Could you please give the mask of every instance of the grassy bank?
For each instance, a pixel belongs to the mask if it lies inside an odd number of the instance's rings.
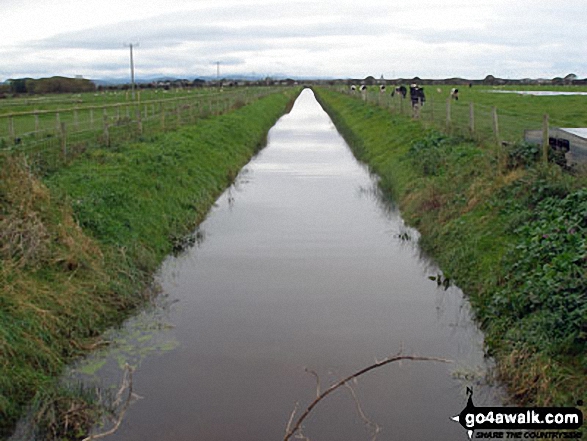
[[[507,164],[503,173],[497,173],[494,150],[480,148],[475,143],[424,129],[419,123],[349,96],[328,89],[317,89],[318,98],[359,159],[367,163],[380,178],[383,191],[399,205],[405,219],[422,233],[421,247],[439,263],[446,277],[458,284],[469,297],[485,334],[488,349],[498,362],[498,374],[509,386],[511,394],[518,403],[541,405],[575,405],[587,395],[587,195],[585,176],[570,176],[553,164],[539,164],[539,154],[529,146],[511,146],[505,154]]]
[[[143,289],[165,256],[190,242],[188,235],[203,218],[220,193],[232,183],[238,172],[264,144],[267,131],[287,109],[300,90],[289,89],[269,96],[225,115],[201,120],[196,125],[155,137],[147,141],[92,150],[41,182],[30,171],[24,159],[13,157],[4,160],[0,174],[0,437],[6,436],[26,405],[50,387],[67,362],[99,344],[98,336],[106,327],[120,322],[132,308],[144,301]]]

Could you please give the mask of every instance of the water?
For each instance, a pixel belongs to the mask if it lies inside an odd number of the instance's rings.
[[[463,428],[448,418],[460,412],[466,404],[465,386],[474,385],[476,406],[499,404],[494,389],[482,385],[487,365],[482,352],[482,336],[470,318],[469,306],[456,286],[445,290],[429,279],[440,271],[419,253],[416,243],[417,233],[405,226],[398,212],[381,200],[373,177],[357,162],[310,90],[303,91],[289,114],[281,118],[269,133],[267,146],[241,173],[234,187],[224,193],[198,230],[198,245],[165,261],[157,278],[163,291],[158,300],[165,304],[132,320],[114,338],[124,339],[108,353],[94,357],[85,371],[105,381],[120,377],[120,366],[128,361],[138,367],[134,375],[133,391],[142,396],[129,409],[119,430],[108,440],[208,440],[280,440],[296,401],[302,410],[315,397],[316,379],[305,371],[305,367],[318,373],[322,388],[395,352],[453,359],[451,364],[406,361],[385,366],[360,378],[354,388],[365,416],[383,428],[378,440],[467,439]],[[313,440],[364,440],[371,439],[350,392],[343,388],[318,405],[305,423],[304,434]]]
[[[504,90],[491,90],[487,92],[494,93],[507,93],[524,95],[541,96],[573,96],[578,95],[580,96],[587,95],[587,92],[581,92],[559,91],[526,91]]]

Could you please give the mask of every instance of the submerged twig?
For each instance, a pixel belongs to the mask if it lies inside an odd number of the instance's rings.
[[[381,431],[381,427],[377,424],[369,419],[364,412],[354,389],[349,383],[345,383],[345,387],[349,389],[355,403],[357,410],[357,412],[367,427],[373,428],[373,436],[370,441],[375,441],[379,432]]]
[[[436,357],[397,355],[390,357],[366,367],[347,377],[332,385],[315,399],[305,410],[297,420],[295,426],[289,430],[287,430],[283,441],[288,441],[300,428],[302,423],[317,404],[331,393],[340,387],[345,385],[349,382],[370,371],[391,363],[403,360],[422,361],[431,361],[447,363],[451,362],[450,360]]]
[[[125,414],[131,402],[132,398],[137,396],[133,392],[133,385],[132,376],[134,369],[127,364],[125,364],[124,376],[122,381],[121,386],[116,395],[116,399],[114,403],[115,406],[120,405],[125,390],[128,390],[126,399],[118,415],[118,419],[112,428],[105,432],[91,435],[83,439],[82,441],[91,441],[106,437],[112,434],[118,430],[123,420]]]
[[[310,374],[314,376],[316,380],[316,397],[319,397],[321,392],[320,379],[317,373],[313,370],[311,370],[307,368],[305,368],[305,371]]]

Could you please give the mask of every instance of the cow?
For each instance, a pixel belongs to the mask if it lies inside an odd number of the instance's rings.
[[[458,100],[459,98],[459,90],[456,88],[452,88],[450,94],[450,98],[455,99],[453,100]]]
[[[412,106],[417,106],[415,105],[421,106],[425,103],[426,97],[425,99],[424,89],[416,84],[412,84],[410,87],[410,97],[412,104]]]
[[[391,93],[392,98],[396,93],[401,95],[403,99],[404,97],[405,99],[407,92],[407,90],[404,85],[396,87],[395,88]]]

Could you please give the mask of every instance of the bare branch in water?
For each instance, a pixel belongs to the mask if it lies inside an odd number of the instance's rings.
[[[320,379],[317,373],[313,370],[311,370],[307,368],[305,368],[305,372],[306,372],[314,376],[316,380],[316,397],[319,397],[321,392]]]
[[[446,363],[450,363],[452,361],[446,359],[435,357],[414,356],[402,355],[398,354],[375,363],[362,369],[332,385],[322,393],[318,395],[314,401],[309,405],[297,420],[295,426],[289,430],[287,430],[283,441],[288,441],[301,427],[302,423],[317,404],[331,393],[340,387],[345,385],[351,381],[370,371],[391,363],[403,360],[422,361],[430,361]],[[289,429],[291,424],[287,424]]]
[[[118,414],[118,418],[114,426],[110,430],[84,438],[82,441],[91,441],[103,438],[112,434],[118,430],[123,420],[125,414],[133,398],[139,397],[133,393],[133,383],[132,376],[134,369],[127,364],[125,364],[125,370],[121,386],[116,395],[116,399],[114,403],[115,406],[119,406],[122,402],[123,394],[127,391],[126,399]]]
[[[354,401],[359,415],[365,424],[368,428],[372,429],[373,433],[373,438],[372,436],[371,441],[375,441],[379,432],[383,429],[379,425],[369,419],[364,412],[354,389],[350,383],[346,383],[345,387],[349,389]],[[352,380],[356,382],[356,379]]]

